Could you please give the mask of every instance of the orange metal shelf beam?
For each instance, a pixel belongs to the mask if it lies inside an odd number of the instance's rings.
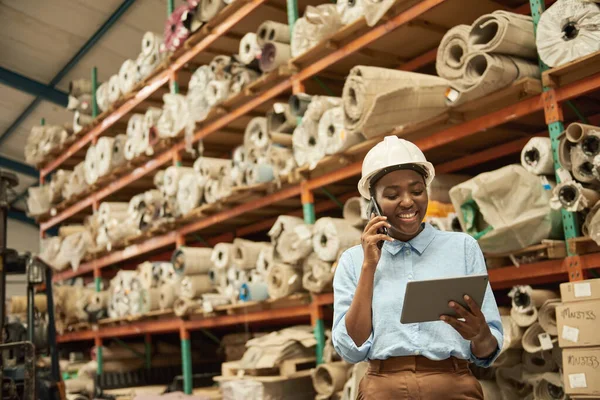
[[[248,2],[219,25],[211,30],[209,34],[183,54],[163,71],[149,80],[148,84],[145,86],[130,99],[123,104],[116,110],[101,121],[97,126],[92,129],[59,156],[43,167],[40,171],[40,177],[43,178],[82,148],[93,140],[140,104],[159,88],[168,83],[172,74],[180,69],[200,53],[205,50],[218,39],[235,25],[268,0],[250,0]]]

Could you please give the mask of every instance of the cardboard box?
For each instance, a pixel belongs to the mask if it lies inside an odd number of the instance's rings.
[[[590,348],[566,349],[563,352],[563,361],[564,383],[565,392],[570,395],[582,395],[593,396],[590,398],[600,398],[600,347]],[[593,397],[594,395],[599,397]]]
[[[600,300],[591,300],[564,304],[556,307],[556,316],[559,340],[559,346],[563,348],[577,347],[600,346]]]
[[[600,279],[591,279],[578,282],[569,282],[560,284],[561,300],[564,303],[568,303],[578,301],[584,301],[600,299]]]

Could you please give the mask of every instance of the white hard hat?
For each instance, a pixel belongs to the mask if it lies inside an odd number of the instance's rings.
[[[413,143],[393,135],[386,137],[369,151],[365,157],[362,166],[362,176],[358,184],[358,189],[361,195],[367,199],[371,198],[370,188],[372,178],[379,173],[387,169],[391,172],[396,169],[410,168],[419,169],[424,174],[425,182],[428,187],[435,175],[435,170],[432,164],[427,161],[422,151]]]

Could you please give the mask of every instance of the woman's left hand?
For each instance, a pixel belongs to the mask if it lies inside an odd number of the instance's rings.
[[[471,341],[471,348],[474,355],[480,358],[485,358],[491,355],[496,349],[498,344],[490,329],[480,308],[469,296],[464,296],[465,301],[469,307],[470,311],[466,309],[456,302],[452,301],[448,305],[455,310],[459,318],[465,319],[461,322],[458,318],[446,315],[440,316],[442,320],[450,325],[465,339]]]

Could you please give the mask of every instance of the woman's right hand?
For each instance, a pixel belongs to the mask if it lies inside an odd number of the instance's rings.
[[[390,228],[391,226],[387,221],[387,217],[383,216],[376,216],[372,213],[372,218],[366,226],[361,236],[361,242],[363,249],[364,257],[363,266],[371,268],[375,270],[381,256],[381,250],[377,244],[381,241],[390,241],[394,240],[388,235],[379,232],[383,228]]]

